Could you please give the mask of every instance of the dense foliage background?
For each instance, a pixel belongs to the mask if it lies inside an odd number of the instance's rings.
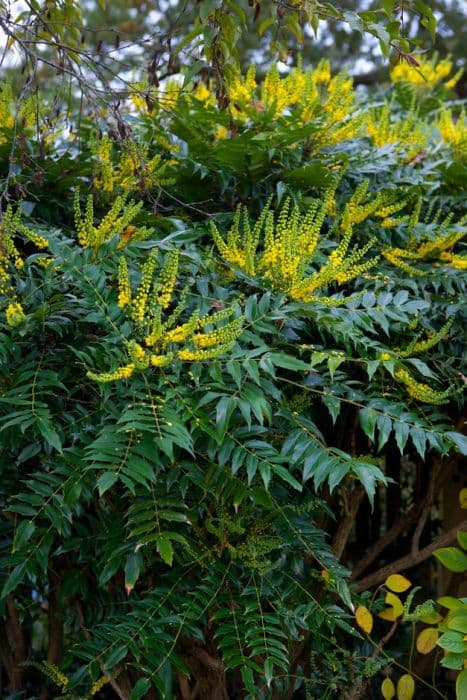
[[[3,14],[1,26],[24,61],[22,75],[13,60],[6,66],[0,94],[0,178],[2,182],[0,234],[0,424],[2,589],[0,599],[0,686],[6,698],[253,698],[462,698],[466,687],[466,593],[461,574],[467,570],[463,417],[465,299],[467,143],[461,72],[449,57],[419,53],[416,38],[407,38],[395,3],[383,3],[378,15],[333,10],[337,20],[380,39],[382,50],[400,57],[382,70],[389,80],[364,91],[323,59],[308,67],[306,52],[283,55],[311,19],[333,11],[311,3],[278,4],[202,2],[196,15],[184,16],[184,39],[164,44],[139,73],[136,28],[128,71],[110,79],[112,50],[121,51],[115,35],[82,49],[76,4],[32,3],[14,27]],[[276,34],[279,62],[266,58],[272,39],[264,40],[259,67],[245,66],[251,53],[251,36],[237,29],[258,12],[274,19],[263,28]],[[416,2],[410,21],[434,30],[430,8]],[[178,62],[186,47],[190,61],[183,71]],[[101,3],[96,13],[117,11]]]

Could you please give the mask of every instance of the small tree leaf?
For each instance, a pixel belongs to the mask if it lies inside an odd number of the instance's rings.
[[[449,570],[458,573],[464,573],[467,569],[467,555],[459,549],[455,547],[447,547],[439,549],[434,552],[434,556]]]
[[[143,559],[140,553],[136,552],[129,555],[126,561],[125,568],[125,589],[128,595],[130,594],[134,587],[136,582],[139,577],[141,569],[143,563]]]
[[[161,557],[165,563],[171,566],[173,562],[173,547],[170,539],[162,535],[157,538],[157,549]]]
[[[467,697],[467,669],[464,669],[458,676],[456,682],[456,700],[462,700]]]
[[[19,550],[23,548],[35,531],[36,527],[32,521],[26,520],[22,520],[19,524],[16,530],[14,538],[13,551]]]
[[[463,634],[459,632],[454,631],[450,631],[441,635],[437,643],[439,646],[449,652],[452,652],[456,654],[460,654],[464,652],[464,645]]]
[[[403,614],[404,609],[401,601],[399,597],[389,591],[386,595],[385,602],[390,606],[377,615],[381,618],[390,621],[394,621]]]
[[[358,606],[356,610],[355,615],[356,621],[358,625],[368,636],[371,632],[373,627],[373,617],[370,611],[364,606]]]
[[[462,605],[464,606],[456,610],[452,611],[448,614],[446,622],[449,629],[460,632],[463,634],[467,635],[467,605]]]
[[[381,688],[381,692],[383,696],[384,700],[392,700],[396,693],[394,684],[390,678],[385,678],[382,683]]]
[[[149,679],[145,678],[140,678],[136,683],[132,691],[130,696],[130,700],[140,700],[150,689],[150,683]]]
[[[463,548],[461,549],[467,550],[467,531],[463,532],[459,531],[457,534],[457,538],[459,545]]]
[[[399,679],[397,686],[397,696],[398,700],[410,700],[413,698],[415,689],[415,684],[414,680],[411,675],[407,674],[403,674]]]
[[[419,653],[423,654],[427,654],[431,652],[436,646],[439,636],[437,629],[432,627],[428,627],[421,631],[417,637],[416,642],[416,647]]]
[[[404,592],[410,588],[412,584],[408,579],[403,576],[399,574],[392,574],[386,579],[385,584],[388,589],[395,593],[400,593]]]

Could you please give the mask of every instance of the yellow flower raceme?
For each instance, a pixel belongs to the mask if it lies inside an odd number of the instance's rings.
[[[413,108],[408,113],[405,117],[393,119],[390,106],[386,104],[367,113],[364,119],[366,131],[374,146],[381,147],[390,144],[395,144],[398,151],[403,153],[409,161],[425,148],[428,142],[429,134],[427,129]]]
[[[391,70],[391,79],[394,83],[401,82],[408,83],[419,91],[429,92],[439,85],[443,85],[447,89],[453,89],[462,75],[462,69],[452,75],[453,67],[452,61],[448,58],[443,59],[438,61],[436,56],[430,60],[421,56],[417,56],[417,65],[413,65],[405,61],[398,62]]]
[[[15,118],[24,130],[36,125],[41,132],[45,137],[45,128],[44,111],[37,99],[37,95],[30,95],[20,101],[14,96],[11,83],[4,81],[0,83],[0,128],[10,129],[14,126]],[[50,114],[47,114],[47,128],[52,130],[55,125],[55,123]],[[0,133],[0,143],[6,143],[6,138]]]
[[[199,313],[196,309],[185,322],[179,323],[180,316],[186,312],[187,289],[181,291],[178,303],[172,311],[166,314],[167,307],[171,306],[178,268],[178,251],[169,251],[158,274],[156,274],[157,262],[156,251],[152,251],[141,267],[139,282],[133,292],[127,262],[122,259],[119,261],[118,284],[119,291],[118,300],[119,306],[125,310],[128,319],[133,326],[130,338],[125,343],[129,362],[112,371],[99,373],[87,372],[90,378],[101,383],[107,383],[131,377],[135,371],[143,371],[150,367],[161,368],[171,364],[176,358],[187,361],[212,359],[232,348],[241,332],[243,318],[235,314],[236,310],[231,308],[204,315],[200,318]]]
[[[444,251],[440,253],[440,260],[446,263],[449,267],[463,271],[467,270],[467,255],[458,255],[448,252]]]
[[[47,661],[40,663],[40,669],[58,686],[64,689],[68,686],[69,680],[67,676],[62,672],[60,670],[57,665]]]
[[[412,235],[408,240],[408,245],[406,249],[395,247],[386,247],[381,251],[383,256],[390,262],[410,275],[422,275],[426,272],[414,267],[413,262],[435,259],[448,266],[463,270],[464,260],[463,256],[454,253],[450,250],[467,235],[467,215],[458,222],[453,224],[453,213],[449,213],[439,224],[430,238],[426,237],[420,241],[416,241]],[[409,219],[409,231],[419,223],[420,205],[417,205]],[[440,218],[438,214],[434,218]]]
[[[26,319],[23,308],[21,304],[16,302],[12,302],[7,305],[6,311],[6,321],[8,326],[12,328],[16,327],[22,324]]]
[[[250,119],[255,121],[263,111],[274,120],[286,115],[295,116],[303,125],[316,120],[316,129],[310,139],[310,143],[315,151],[328,145],[332,145],[347,139],[355,138],[360,133],[363,119],[361,115],[355,116],[355,96],[352,81],[346,74],[342,73],[332,77],[329,61],[321,61],[314,70],[304,70],[300,64],[291,70],[288,75],[281,75],[276,65],[271,66],[259,87],[256,83],[254,66],[250,67],[245,75],[238,75],[231,83],[229,87],[230,110],[233,117],[242,122]]]
[[[438,122],[438,128],[443,142],[449,146],[455,158],[462,161],[467,160],[467,119],[464,107],[456,117],[454,117],[451,109],[443,107]]]
[[[286,293],[293,299],[304,301],[315,301],[319,299],[315,292],[330,284],[342,284],[365,272],[375,265],[378,258],[362,261],[375,241],[370,241],[366,246],[348,251],[354,226],[369,217],[382,203],[381,197],[377,196],[365,202],[368,183],[362,183],[348,201],[341,216],[337,216],[337,222],[343,233],[342,239],[325,264],[317,271],[310,273],[309,267],[314,257],[321,229],[331,200],[334,196],[335,188],[329,188],[321,201],[315,200],[305,215],[301,216],[297,206],[292,207],[290,200],[286,200],[277,217],[269,210],[269,201],[252,227],[246,209],[238,209],[226,238],[222,237],[215,224],[211,224],[213,239],[222,257],[251,276],[261,276],[276,291]],[[325,297],[327,305],[333,305],[332,301]],[[339,298],[339,303],[345,302]]]
[[[452,390],[440,391],[436,391],[426,384],[417,382],[406,370],[401,368],[396,371],[394,376],[398,381],[406,386],[409,396],[421,402],[433,405],[440,405],[449,402],[449,398],[452,394]]]
[[[96,695],[108,682],[109,684],[109,677],[105,675],[103,675],[93,683],[90,692],[91,695]]]
[[[138,190],[148,190],[163,186],[171,185],[175,181],[173,177],[167,175],[167,170],[170,166],[170,162],[162,160],[161,154],[149,155],[149,145],[140,145],[131,140],[123,142],[117,158],[113,159],[111,139],[106,135],[92,144],[92,149],[95,160],[94,183],[96,189],[112,193],[116,188],[126,192]]]
[[[100,383],[108,383],[131,377],[135,369],[134,363],[131,363],[120,367],[116,370],[112,372],[96,373],[89,371],[87,372],[87,376],[92,379]]]
[[[24,239],[30,242],[41,250],[45,249],[48,245],[47,239],[24,224],[22,220],[21,208],[19,208],[14,212],[12,206],[8,205],[4,214],[0,221],[0,295],[11,295],[13,291],[13,286],[11,282],[10,273],[12,266],[17,270],[21,270],[24,266],[24,261],[20,254],[17,245],[16,238]]]
[[[0,128],[12,128],[14,123],[14,110],[12,89],[10,84],[3,81],[0,85]],[[4,143],[6,140],[5,136],[0,135],[0,143]]]
[[[121,256],[119,261],[118,276],[118,288],[119,292],[118,297],[118,305],[122,308],[128,305],[131,301],[131,291],[129,273],[127,263],[125,257]]]
[[[145,227],[135,228],[134,234],[126,238],[124,232],[140,211],[143,205],[142,201],[136,203],[132,200],[128,202],[126,195],[116,197],[110,209],[97,226],[94,222],[94,206],[92,194],[88,196],[84,213],[81,208],[79,188],[75,191],[74,206],[75,225],[78,241],[83,248],[92,248],[97,249],[116,235],[121,234],[119,248],[123,247],[130,241],[145,240],[153,231]]]
[[[409,357],[413,357],[432,348],[440,342],[444,338],[447,336],[454,322],[454,315],[440,328],[438,332],[430,335],[425,339],[421,341],[422,334],[419,334],[405,349],[396,351],[398,356],[404,358]],[[390,359],[388,358],[384,358],[380,357],[380,359]]]

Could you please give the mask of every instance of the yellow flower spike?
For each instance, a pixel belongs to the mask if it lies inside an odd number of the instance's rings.
[[[366,132],[375,147],[380,147],[390,144],[395,144],[396,151],[401,153],[407,160],[411,160],[414,156],[425,148],[428,142],[429,136],[428,130],[420,119],[414,107],[408,113],[405,117],[393,120],[390,106],[386,104],[382,107],[373,109],[366,114],[365,121]]]
[[[463,161],[467,160],[467,119],[464,106],[456,116],[454,116],[452,110],[446,107],[442,107],[438,123],[438,128],[442,141],[450,147],[453,157],[457,160]]]
[[[131,293],[129,273],[127,263],[125,258],[121,256],[119,261],[118,276],[118,305],[122,308],[130,304],[131,300]]]
[[[74,205],[74,211],[75,227],[80,245],[85,248],[90,247],[96,249],[115,236],[124,232],[143,207],[143,201],[137,202],[131,201],[127,202],[126,196],[117,196],[110,209],[97,226],[94,225],[94,206],[92,194],[88,196],[84,213],[81,208],[79,188],[75,190]],[[122,238],[119,244],[120,249],[130,240],[144,240],[153,230],[141,227],[126,241]]]
[[[144,263],[140,282],[137,289],[131,305],[131,316],[135,322],[142,324],[145,320],[149,294],[153,279],[154,272],[157,264],[157,260],[155,254],[151,253],[147,261]]]
[[[235,343],[232,342],[217,346],[211,349],[203,350],[197,350],[183,349],[178,352],[178,359],[186,361],[201,361],[211,359],[228,352],[231,350]]]
[[[40,668],[56,685],[63,689],[67,687],[69,683],[68,677],[62,672],[60,670],[57,665],[47,661],[40,663]]]
[[[158,284],[157,303],[163,309],[167,308],[170,304],[175,284],[178,271],[179,259],[179,253],[178,249],[174,249],[167,254],[165,261],[158,279]]]
[[[160,355],[152,354],[150,357],[150,364],[154,367],[162,367],[166,366],[172,362],[173,358],[173,354],[170,354],[164,355]]]
[[[198,348],[206,348],[235,341],[241,332],[241,325],[243,321],[243,317],[238,317],[229,323],[209,333],[202,334],[198,333],[193,336],[193,343]]]
[[[100,383],[109,383],[111,382],[129,378],[131,377],[135,369],[134,363],[129,364],[125,365],[112,372],[108,372],[97,374],[88,370],[87,376],[91,379]]]
[[[437,391],[425,384],[417,382],[407,371],[401,368],[396,371],[394,375],[397,381],[398,381],[406,386],[408,394],[413,398],[421,402],[433,405],[440,405],[449,402],[449,398],[452,394],[451,390],[441,391]]]
[[[134,340],[130,340],[128,344],[128,354],[134,365],[138,369],[144,369],[149,366],[150,359],[143,347],[138,343]]]
[[[224,259],[251,275],[256,273],[264,277],[276,291],[287,293],[294,299],[304,301],[317,301],[315,291],[329,284],[346,282],[367,271],[377,263],[378,257],[362,262],[364,256],[374,244],[373,239],[361,249],[355,248],[348,255],[348,250],[352,234],[352,225],[365,219],[381,205],[381,197],[374,197],[372,201],[363,203],[369,183],[363,182],[358,188],[347,204],[342,217],[344,234],[338,246],[330,255],[327,263],[318,272],[306,277],[307,264],[313,259],[324,219],[335,192],[335,185],[327,191],[321,202],[314,201],[303,218],[297,207],[292,207],[290,198],[284,202],[276,219],[269,209],[269,201],[252,229],[245,209],[242,215],[238,210],[225,240],[212,223],[212,235],[219,252]],[[261,252],[256,251],[262,238]],[[331,306],[335,301],[327,297]]]
[[[392,68],[390,76],[393,82],[404,82],[410,84],[417,92],[428,93],[432,91],[436,86],[442,85],[448,89],[452,89],[458,81],[462,74],[462,70],[458,72],[448,80],[444,81],[451,73],[453,69],[453,62],[448,58],[438,61],[436,56],[430,60],[421,56],[417,56],[417,65],[412,65],[405,61],[400,61]]]
[[[109,677],[105,675],[103,675],[98,679],[94,682],[90,690],[90,694],[92,695],[96,695],[108,682],[109,684]]]
[[[8,303],[5,314],[6,314],[6,320],[7,324],[10,328],[14,328],[18,326],[23,324],[26,320],[26,316],[24,312],[23,308],[21,304],[16,302]]]
[[[164,334],[162,341],[164,346],[171,343],[180,344],[189,338],[194,332],[198,325],[199,320],[198,316],[198,312],[195,312],[187,322],[178,326]]]
[[[14,124],[14,119],[15,109],[12,88],[11,84],[3,81],[0,84],[0,123],[3,128],[12,128]],[[4,143],[6,139],[2,136],[0,136],[0,143]]]
[[[166,254],[165,261],[159,274],[155,274],[157,260],[155,249],[141,267],[140,281],[133,295],[126,259],[122,256],[119,262],[119,296],[120,304],[133,324],[133,332],[127,343],[128,363],[112,371],[99,373],[88,371],[87,376],[97,382],[106,383],[130,378],[136,370],[145,370],[150,367],[159,368],[169,365],[176,358],[187,361],[206,360],[219,356],[232,348],[241,332],[243,317],[238,315],[232,319],[233,315],[238,313],[237,307],[223,309],[199,317],[199,311],[195,310],[185,322],[177,324],[178,319],[186,310],[186,304],[189,288],[183,289],[179,295],[178,303],[170,314],[163,319],[163,306],[170,304],[172,291],[175,286],[178,263],[178,251],[172,251]],[[171,344],[180,345],[189,344],[193,347],[182,347],[177,353],[166,351]],[[230,320],[222,326],[214,327],[225,320]]]
[[[24,261],[20,254],[15,240],[17,237],[24,238],[41,250],[47,247],[48,243],[47,239],[31,229],[23,223],[21,209],[19,208],[14,212],[12,206],[8,205],[0,221],[0,238],[1,242],[0,251],[0,294],[10,297],[13,293],[13,287],[10,277],[10,270],[12,265],[18,272],[24,268]]]
[[[432,348],[440,342],[444,338],[447,336],[454,322],[454,316],[452,316],[440,329],[437,333],[435,333],[430,337],[422,341],[418,340],[417,338],[409,344],[405,350],[398,351],[401,358],[412,357],[428,350]]]

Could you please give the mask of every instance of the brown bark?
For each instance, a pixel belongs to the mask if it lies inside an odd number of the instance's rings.
[[[61,580],[59,574],[50,568],[48,576],[49,588],[47,601],[48,605],[48,645],[47,662],[59,666],[62,660],[63,652],[63,623],[62,612],[61,589]],[[50,696],[49,690],[45,684],[41,689],[40,700],[47,700]]]
[[[10,594],[7,599],[6,614],[6,633],[9,646],[11,650],[11,661],[9,679],[9,687],[10,691],[23,690],[25,671],[22,665],[27,659],[27,646],[26,641],[14,600],[14,596]]]
[[[0,663],[4,668],[9,680],[11,680],[13,676],[14,666],[14,662],[10,647],[8,641],[5,624],[1,624],[0,629]]]
[[[181,697],[192,700],[229,700],[227,691],[224,665],[221,659],[215,656],[215,651],[209,648],[209,644],[203,646],[196,640],[181,637],[178,641],[177,648],[195,680],[195,684],[191,691],[191,696],[187,695],[187,686],[183,681],[181,687],[179,678],[180,693],[183,685],[185,695]]]
[[[344,504],[345,514],[333,538],[332,547],[337,559],[341,559],[343,553],[355,523],[355,519],[359,508],[365,493],[362,488],[357,488],[352,493],[348,494],[344,492]]]
[[[412,547],[414,554],[419,548],[419,540],[437,495],[443,484],[449,477],[453,464],[441,460],[433,465],[430,480],[425,497],[417,501],[407,513],[403,515],[389,528],[385,534],[369,547],[364,555],[354,566],[351,577],[353,581],[358,579],[387,547],[395,541],[399,535],[412,526],[418,521],[412,542]]]
[[[120,700],[129,700],[130,693],[125,690],[105,668],[102,659],[98,659],[98,661],[102,674],[107,676],[109,679],[109,684],[112,688]],[[83,608],[80,600],[75,600],[75,606],[80,622],[81,629],[86,639],[90,641],[92,638],[88,628],[87,629]]]

